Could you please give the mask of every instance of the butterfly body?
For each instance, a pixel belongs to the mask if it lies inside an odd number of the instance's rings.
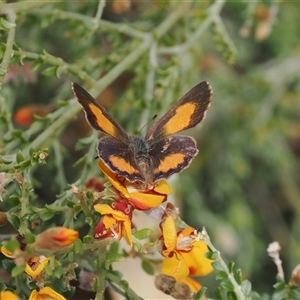
[[[212,99],[212,90],[208,82],[202,82],[192,89],[185,95],[159,120],[151,127],[144,138],[137,136],[129,136],[120,124],[106,111],[104,107],[97,103],[91,95],[76,83],[73,83],[73,91],[79,102],[83,106],[88,121],[92,127],[107,134],[99,140],[99,143],[97,148],[99,157],[111,171],[131,182],[137,182],[147,188],[153,187],[158,180],[170,177],[172,174],[179,173],[188,167],[193,159],[198,153],[196,142],[192,137],[186,136],[176,136],[175,133],[195,126],[203,119]]]

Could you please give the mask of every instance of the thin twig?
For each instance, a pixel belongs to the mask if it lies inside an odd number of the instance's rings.
[[[6,47],[1,64],[0,65],[0,88],[1,90],[3,80],[5,75],[7,72],[11,57],[12,57],[13,49],[13,45],[15,37],[15,32],[16,24],[15,26],[16,14],[11,10],[7,13],[7,17],[8,21],[12,24],[12,26],[8,31],[8,35],[6,45]]]
[[[94,19],[96,19],[94,20],[98,23],[99,21],[102,17],[103,11],[106,4],[106,0],[99,0],[99,2],[96,14]]]

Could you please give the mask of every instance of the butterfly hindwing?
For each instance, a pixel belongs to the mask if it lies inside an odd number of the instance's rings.
[[[150,156],[152,160],[153,176],[153,180],[154,182],[160,179],[169,177],[173,174],[181,172],[188,167],[195,156],[197,155],[198,151],[195,140],[191,137],[185,136],[171,136],[161,140],[152,146],[149,151]]]
[[[166,136],[171,135],[195,126],[202,121],[209,106],[212,99],[212,88],[208,82],[205,81],[200,83],[193,88],[187,93],[160,119],[150,128],[146,135],[145,139],[151,143],[162,138]]]
[[[106,137],[101,138],[98,145],[98,153],[101,160],[109,167],[111,171],[121,176],[125,177],[128,181],[133,182],[137,181],[142,182],[144,181],[144,178],[140,172],[136,162],[133,153],[131,148],[130,150],[129,144],[126,144],[116,139],[109,136],[104,136]]]
[[[93,128],[101,131],[121,141],[126,142],[129,140],[128,136],[126,132],[122,127],[106,110],[102,105],[98,104],[94,98],[84,89],[76,83],[72,83],[72,88],[75,95],[79,102],[83,107],[88,121]]]

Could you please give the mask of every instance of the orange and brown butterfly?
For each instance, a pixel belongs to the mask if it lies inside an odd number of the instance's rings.
[[[125,178],[127,181],[140,184],[147,189],[153,187],[158,180],[168,178],[173,174],[181,172],[188,167],[198,152],[196,142],[193,137],[173,135],[179,132],[193,127],[200,123],[204,118],[212,100],[212,89],[209,83],[205,81],[197,85],[188,92],[162,117],[149,129],[145,137],[135,136],[129,136],[123,128],[106,110],[102,105],[98,104],[92,96],[84,89],[76,83],[72,83],[73,92],[85,111],[87,120],[94,129],[99,130],[108,135],[101,138],[97,148],[99,157],[108,168],[114,173]]]

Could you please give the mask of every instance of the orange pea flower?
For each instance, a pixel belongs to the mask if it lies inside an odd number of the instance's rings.
[[[114,202],[110,205],[106,204],[97,204],[94,206],[95,210],[103,215],[103,216],[98,224],[95,229],[94,236],[97,239],[102,238],[113,237],[117,240],[120,240],[123,236],[127,242],[131,247],[133,243],[132,240],[131,226],[132,212],[133,208],[127,201],[123,199],[119,199],[118,201]]]
[[[41,233],[36,237],[35,246],[41,249],[56,250],[58,250],[68,246],[74,242],[78,237],[79,235],[78,231],[74,231],[74,230],[62,227],[52,227]]]
[[[126,198],[129,203],[136,209],[141,210],[146,210],[157,207],[167,199],[167,195],[172,192],[172,188],[168,185],[166,181],[160,180],[154,188],[149,190],[141,190],[137,184],[131,183],[127,181],[123,178],[114,173],[100,160],[99,160],[98,164],[100,169],[106,176],[113,186],[119,193],[122,197]]]
[[[56,292],[52,289],[49,287],[44,287],[39,291],[33,290],[30,295],[29,300],[67,300],[63,296]]]
[[[49,260],[49,258],[44,257],[46,256],[40,255],[42,256],[34,256],[30,258],[26,261],[25,269],[25,273],[33,279],[37,278],[38,274],[39,276],[46,266]],[[10,252],[5,246],[2,246],[1,249],[2,254],[10,258],[16,258],[16,256],[15,254]],[[18,250],[17,253],[20,253]]]
[[[196,230],[194,228],[190,227],[177,231],[173,216],[167,216],[161,225],[162,229],[162,236],[160,242],[161,249],[160,252],[165,258],[162,265],[162,274],[173,276],[178,281],[182,281],[189,285],[189,286],[193,292],[197,292],[201,287],[200,283],[187,276],[204,276],[212,272],[211,260],[207,259],[204,255],[208,250],[207,244],[197,238]]]

